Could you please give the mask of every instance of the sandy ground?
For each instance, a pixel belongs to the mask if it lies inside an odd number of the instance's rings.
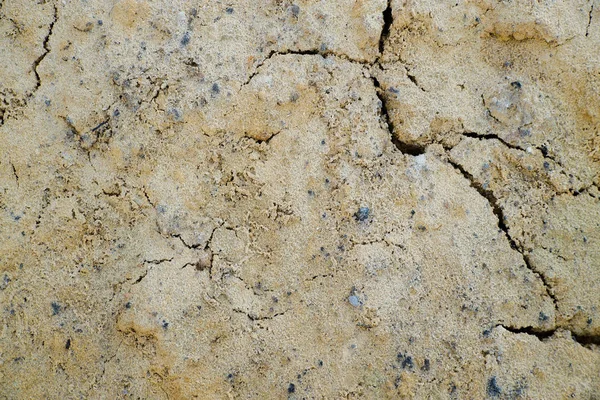
[[[3,0],[0,11],[0,399],[235,399],[240,398],[599,399],[600,392],[600,1],[297,0],[222,1],[110,0]]]

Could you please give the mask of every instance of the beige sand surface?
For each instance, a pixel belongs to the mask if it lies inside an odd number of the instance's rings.
[[[0,399],[240,399],[244,398],[337,399],[600,399],[600,1],[283,0],[171,1],[164,0],[0,0]]]

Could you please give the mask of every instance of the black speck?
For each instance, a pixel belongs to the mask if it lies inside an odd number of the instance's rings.
[[[368,207],[360,207],[358,211],[354,214],[354,217],[357,221],[362,222],[368,219],[369,218],[370,210]]]
[[[544,168],[547,170],[551,169],[550,168],[550,165],[546,160],[543,164]]]
[[[498,385],[495,376],[488,380],[487,387],[487,392],[488,396],[495,397],[499,396],[502,392],[500,387]]]
[[[487,329],[483,331],[483,336],[485,337],[489,337],[491,333],[491,330]]]
[[[232,7],[228,7],[227,9],[226,7],[226,13],[229,14],[233,14],[234,10]]]
[[[308,190],[308,195],[310,196],[314,196],[314,191],[312,190]]]
[[[411,210],[411,216],[412,218],[415,214],[416,213],[415,210]]]
[[[425,359],[424,362],[424,364],[422,368],[423,371],[429,371],[430,369],[430,361],[429,359]]]
[[[51,104],[51,100],[47,99],[45,101],[45,105],[48,106],[52,105]]]
[[[325,145],[326,143],[327,142],[323,139],[321,142],[321,145]]]
[[[522,84],[518,81],[513,81],[515,82],[511,82],[511,86],[516,89],[520,89],[522,88]]]
[[[592,318],[588,318],[587,320],[587,324],[590,325],[591,325],[593,321]]]
[[[98,20],[97,23],[100,27],[101,26],[103,25],[103,21],[102,20]]]
[[[295,391],[295,385],[292,383],[290,383],[287,390],[289,394],[290,393],[294,393]]]
[[[62,306],[56,302],[52,302],[51,305],[53,311],[53,315],[57,315],[61,312],[62,308]]]
[[[539,320],[542,321],[547,321],[549,318],[545,313],[541,312],[539,314]]]
[[[131,302],[127,302],[125,305],[125,307],[126,309],[130,309],[131,307]]]
[[[318,360],[318,366],[321,367],[323,366],[323,361],[322,360]]]
[[[215,95],[220,93],[220,89],[218,84],[216,83],[215,82],[212,86],[211,90],[214,95],[215,93]]]
[[[169,325],[169,323],[164,320],[163,319],[162,324],[163,329],[167,329]]]
[[[411,356],[406,356],[401,353],[400,352],[397,356],[398,361],[403,369],[412,369],[414,366],[414,364]]]
[[[65,347],[66,349],[70,349],[71,345],[71,339],[69,339],[71,338],[67,339]]]

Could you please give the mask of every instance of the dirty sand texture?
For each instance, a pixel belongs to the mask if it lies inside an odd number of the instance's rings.
[[[600,1],[396,0],[212,0],[178,1],[156,0],[0,0],[0,399],[484,399],[600,399]]]

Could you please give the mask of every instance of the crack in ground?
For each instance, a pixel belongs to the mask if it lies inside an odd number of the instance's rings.
[[[393,23],[393,16],[392,9],[391,0],[388,0],[386,9],[382,13],[384,22],[380,36],[379,42],[378,47],[379,45],[379,51],[380,55],[383,55],[386,41],[388,40],[390,34],[390,30]]]
[[[16,169],[14,165],[14,163],[10,162],[12,169],[13,175],[16,181],[17,187],[18,189],[19,187],[19,177],[17,173]]]
[[[591,24],[592,20],[592,17],[594,6],[593,2],[592,2],[588,16],[588,24],[587,24],[585,36],[588,37],[589,35],[589,28]]]
[[[556,311],[558,311],[558,300],[554,294],[554,290],[547,280],[546,276],[534,267],[528,255],[524,254],[523,250],[509,234],[505,221],[504,213],[492,191],[486,189],[474,179],[475,178],[459,164],[448,159],[448,163],[461,174],[480,195],[486,199],[498,221],[498,228],[502,230],[511,247],[521,254],[525,266],[541,280],[547,294],[552,300]],[[422,145],[402,142],[394,133],[395,129],[387,107],[385,92],[377,78],[371,74],[371,79],[376,90],[376,94],[381,104],[380,111],[380,118],[387,128],[392,142],[401,153],[416,156],[424,154],[426,147]],[[380,53],[385,47],[385,41],[389,35],[389,31],[393,21],[391,4],[388,0],[388,7],[384,12],[384,25],[379,45]],[[522,151],[526,150],[509,143],[495,134],[487,134],[481,135],[474,132],[464,132],[460,135],[481,140],[497,140],[508,148]],[[539,332],[527,327],[519,328],[521,333],[535,334],[539,338],[550,336],[557,330]],[[424,90],[418,84],[415,77],[407,73],[408,77],[419,89]],[[495,119],[485,104],[485,100],[482,95],[483,104],[490,116]],[[587,338],[593,343],[598,339],[592,336]],[[378,59],[372,66],[377,65],[381,70],[381,65]],[[542,151],[542,155],[546,156],[542,150],[538,150]]]
[[[459,134],[466,137],[483,140],[494,140],[494,139],[498,141],[505,146],[510,149],[512,149],[526,152],[526,150],[516,145],[511,144],[497,135],[489,133],[484,134],[480,134],[475,132],[460,132]]]
[[[117,346],[117,347],[113,355],[112,355],[107,359],[103,362],[101,375],[95,379],[92,388],[97,386],[99,383],[104,377],[106,370],[106,364],[110,363],[116,356],[118,354],[120,347],[123,342],[123,340],[121,340]]]
[[[120,293],[124,284],[128,282],[132,281],[133,278],[126,278],[126,279],[118,282],[114,284],[113,288],[116,287],[117,289],[112,291],[113,293],[109,302],[112,302],[116,296],[116,295]],[[169,262],[173,260],[173,258],[168,259],[150,260],[144,260],[142,264],[151,264],[158,265],[165,262]],[[146,268],[144,272],[134,281],[133,280],[132,286],[137,284],[141,282],[148,274],[150,269]]]
[[[375,76],[371,75],[370,79],[371,79],[376,90],[376,96],[378,97],[380,104],[380,118],[385,125],[390,136],[392,142],[401,153],[416,156],[423,154],[425,150],[424,146],[402,142],[394,133],[394,128],[393,123],[389,115],[383,88],[381,86],[378,80]]]
[[[168,259],[148,260],[144,260],[143,262],[144,264],[148,264],[159,265],[165,262],[171,262],[174,258],[172,257]],[[150,268],[146,268],[145,272],[140,275],[132,284],[132,286],[140,283],[148,274],[150,270]],[[127,279],[124,283],[132,279]]]
[[[51,50],[49,46],[49,40],[53,32],[53,29],[58,17],[58,10],[56,6],[57,5],[53,5],[54,11],[53,21],[49,25],[48,32],[44,39],[43,43],[43,47],[44,51],[34,62],[32,68],[36,78],[36,84],[30,96],[34,94],[41,85],[41,79],[37,70],[39,65],[50,52]]]
[[[237,308],[233,308],[232,310],[237,313],[242,314],[243,314],[249,319],[254,322],[254,321],[258,321],[271,320],[288,312],[290,310],[281,311],[283,312],[276,313],[271,316],[259,316],[252,313],[246,312],[242,310]]]
[[[505,223],[506,218],[505,217],[502,208],[498,205],[498,200],[495,196],[492,191],[485,188],[467,171],[459,164],[449,159],[446,161],[465,178],[470,184],[482,197],[486,199],[498,221],[498,227],[505,235],[512,249],[513,249],[520,253],[527,268],[540,278],[548,295],[552,299],[556,311],[558,311],[558,300],[554,294],[554,290],[543,273],[537,270],[532,264],[528,255],[524,253],[522,246],[518,245],[514,239],[510,236],[508,228]]]
[[[255,76],[259,74],[260,67],[262,67],[267,61],[276,56],[295,55],[319,55],[323,57],[332,56],[351,62],[359,64],[372,66],[376,62],[370,63],[363,60],[355,59],[345,54],[336,52],[332,50],[322,49],[317,49],[295,50],[288,49],[283,51],[271,50],[267,56],[263,60],[259,62],[255,69],[241,86],[243,87],[249,84]]]
[[[541,330],[530,326],[522,327],[513,327],[502,324],[497,324],[494,328],[501,327],[510,332],[516,334],[526,334],[531,336],[535,336],[538,340],[543,341],[555,335],[556,331],[557,332],[563,329],[559,327],[548,330]],[[585,347],[589,345],[600,345],[600,335],[582,335],[576,334],[569,330],[564,330],[570,332],[572,340]]]
[[[507,148],[531,154],[533,152],[529,149],[525,149],[517,145],[513,145],[497,135],[489,133],[485,134],[481,134],[476,132],[471,132],[467,131],[465,132],[457,132],[457,134],[466,137],[482,140],[496,140]],[[549,155],[547,146],[544,144],[540,146],[531,146],[531,150],[534,148],[539,151],[544,159],[550,160],[558,165],[562,169],[558,172],[568,177],[568,172],[561,162],[557,160],[552,156]],[[579,194],[587,192],[592,187],[596,185],[592,183],[588,185],[578,188],[574,187],[570,187],[565,191],[553,191],[557,194],[563,194],[568,193],[574,196],[578,196]],[[433,143],[438,143],[442,145],[446,151],[452,150],[455,146],[450,147],[436,141]],[[582,179],[575,175],[578,179],[583,180]],[[591,193],[590,196],[595,197]]]

